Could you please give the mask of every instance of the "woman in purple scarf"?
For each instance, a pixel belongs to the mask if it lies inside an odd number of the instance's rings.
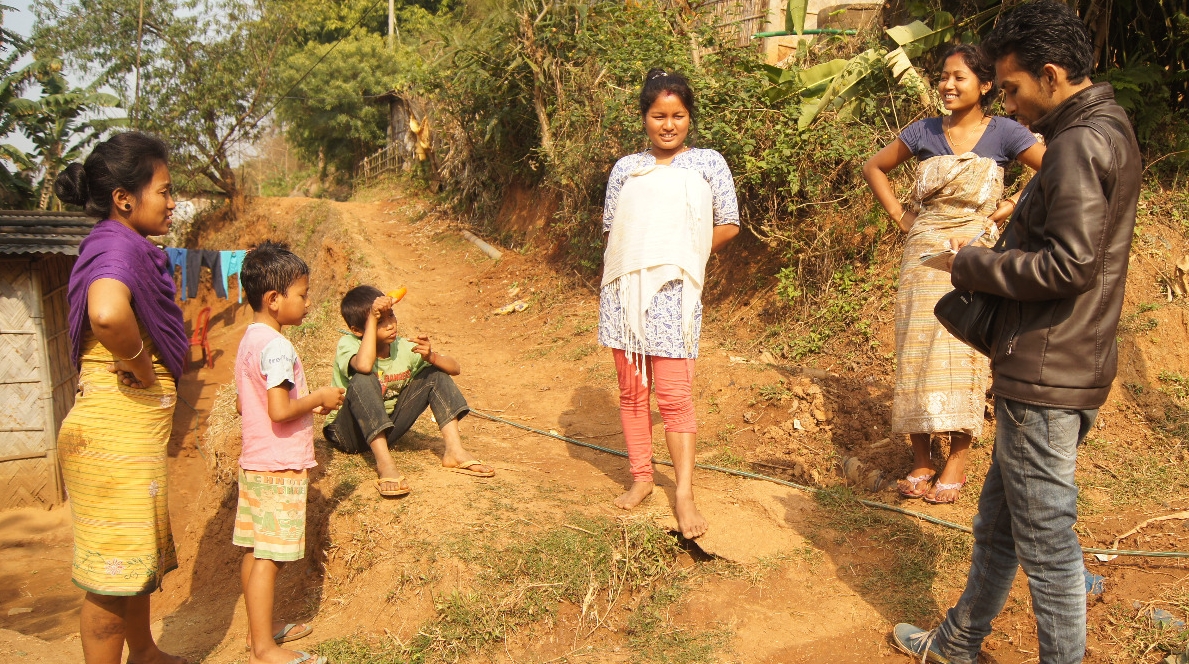
[[[73,581],[87,592],[81,612],[81,639],[86,664],[119,664],[125,642],[133,664],[181,664],[185,660],[159,651],[150,632],[149,599],[165,573],[177,567],[167,507],[166,461],[178,380],[189,348],[181,312],[175,301],[175,286],[165,253],[146,238],[167,233],[175,205],[167,163],[169,150],[160,139],[138,132],[124,132],[96,146],[83,164],[71,164],[55,181],[55,193],[61,201],[84,206],[89,215],[102,219],[83,242],[69,282],[69,329],[79,381],[75,404],[61,426],[57,447],[72,511],[74,540]]]

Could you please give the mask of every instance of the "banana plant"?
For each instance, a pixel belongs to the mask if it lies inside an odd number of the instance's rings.
[[[802,70],[787,70],[765,65],[765,71],[773,85],[768,91],[769,101],[775,101],[797,94],[802,98],[797,127],[806,130],[828,108],[853,113],[853,100],[863,87],[864,82],[888,68],[900,86],[921,96],[926,105],[931,103],[928,93],[928,85],[912,63],[912,59],[952,39],[954,32],[954,19],[948,12],[936,12],[932,28],[919,20],[885,30],[886,34],[898,47],[890,51],[876,48],[866,50],[849,59],[836,59]],[[803,27],[805,11],[803,0],[789,0],[786,20],[798,33]]]
[[[31,77],[42,87],[42,96],[37,99],[17,98],[10,101],[6,111],[12,115],[21,131],[34,145],[31,161],[42,175],[37,209],[47,209],[51,198],[53,181],[62,168],[80,157],[83,151],[115,127],[127,126],[127,118],[93,117],[103,109],[118,108],[121,103],[116,96],[87,88],[72,88],[61,72],[62,64],[57,58],[37,59],[27,66]]]

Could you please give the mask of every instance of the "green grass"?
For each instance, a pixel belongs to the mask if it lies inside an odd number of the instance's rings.
[[[538,623],[552,627],[562,601],[581,608],[576,633],[576,645],[610,623],[625,630],[638,662],[708,662],[727,642],[731,633],[724,627],[692,633],[673,626],[668,611],[684,595],[686,574],[676,566],[679,551],[676,539],[647,519],[594,517],[568,513],[559,526],[506,534],[508,542],[501,546],[472,533],[443,541],[430,560],[446,557],[462,560],[475,571],[469,591],[455,591],[435,596],[435,617],[419,628],[412,640],[346,638],[323,642],[317,652],[340,664],[384,664],[451,661],[478,655]],[[397,602],[406,589],[433,584],[433,579],[421,571],[405,572],[388,593],[388,602]],[[628,599],[639,598],[630,616],[626,618]]]
[[[668,618],[668,608],[680,599],[685,588],[675,585],[661,588],[651,594],[641,608],[634,612],[626,630],[631,648],[635,656],[634,661],[667,664],[712,662],[715,653],[725,647],[731,637],[731,630],[724,625],[714,630],[693,632],[677,628],[670,624]]]
[[[1079,466],[1079,483],[1099,488],[1105,492],[1113,506],[1153,505],[1189,495],[1189,474],[1183,472],[1189,457],[1186,452],[1185,434],[1189,432],[1189,421],[1171,419],[1165,424],[1168,435],[1154,434],[1141,444],[1126,445],[1095,436],[1087,436],[1078,457],[1085,460]]]
[[[574,362],[581,360],[593,353],[597,348],[597,346],[586,344],[582,344],[565,352],[564,357],[566,360]]]
[[[818,504],[817,529],[809,537],[818,547],[841,546],[860,538],[867,554],[875,559],[848,568],[856,578],[856,585],[865,597],[897,620],[911,622],[931,619],[939,609],[933,588],[940,579],[960,580],[970,558],[972,539],[959,531],[925,525],[914,519],[860,505],[848,487],[833,487],[817,492],[814,497]]]
[[[1189,621],[1189,589],[1180,584],[1172,583],[1161,588],[1157,597],[1138,607],[1130,600],[1113,603],[1108,610],[1108,619],[1090,627],[1100,640],[1112,643],[1127,654],[1127,658],[1118,660],[1131,662],[1154,661],[1168,655],[1189,653],[1189,630],[1169,624],[1162,624],[1153,618],[1153,610],[1163,610],[1171,614],[1174,621]]]

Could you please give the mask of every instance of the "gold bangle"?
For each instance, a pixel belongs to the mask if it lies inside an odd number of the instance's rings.
[[[1004,199],[1004,202],[1008,203],[1012,206],[1013,210],[1016,206],[1016,201],[1010,198],[1006,198],[1008,199]]]
[[[137,358],[143,353],[145,346],[143,338],[141,340],[141,346],[136,354],[128,358],[120,358],[113,353],[113,356],[117,357],[118,360],[123,361],[131,361]]]

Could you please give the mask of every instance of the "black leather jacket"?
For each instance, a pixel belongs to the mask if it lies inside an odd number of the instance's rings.
[[[1005,298],[996,318],[998,333],[991,357],[993,378],[992,393],[1010,399],[1051,408],[1094,409],[1104,404],[1117,371],[1116,333],[1121,312],[1142,170],[1138,145],[1125,111],[1115,102],[1113,88],[1104,82],[1076,93],[1030,127],[1045,136],[1047,149],[1040,169],[1027,186],[1006,230],[1002,253],[981,246],[960,249],[953,263],[952,282],[956,288],[991,293]]]

